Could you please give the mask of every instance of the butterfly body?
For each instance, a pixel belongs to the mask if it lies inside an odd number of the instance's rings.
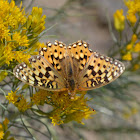
[[[30,85],[43,89],[51,91],[66,91],[73,96],[76,92],[77,91],[87,90],[91,90],[105,85],[111,82],[117,78],[121,75],[125,68],[123,64],[119,61],[100,54],[89,49],[89,44],[83,41],[79,41],[72,44],[71,44],[67,47],[61,42],[55,41],[54,45],[49,42],[47,43],[47,47],[40,50],[39,55],[35,56],[32,56],[29,60],[30,64],[31,62],[31,67],[24,63],[19,64],[15,67],[14,72],[15,76],[22,81]]]

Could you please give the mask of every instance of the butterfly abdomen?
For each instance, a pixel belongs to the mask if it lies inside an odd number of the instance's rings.
[[[69,79],[68,82],[69,86],[69,90],[72,91],[76,90],[75,89],[75,83],[74,79]]]
[[[71,94],[72,92],[73,94],[73,90],[74,91],[76,86],[74,74],[75,72],[72,59],[69,55],[65,57],[67,58],[63,61],[65,61],[65,67],[66,71],[65,69],[66,75],[65,73],[66,77],[66,86]]]

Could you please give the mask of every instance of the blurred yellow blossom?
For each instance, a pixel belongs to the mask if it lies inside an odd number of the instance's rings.
[[[1,129],[0,131],[0,140],[2,140],[4,135],[4,133]]]
[[[132,59],[132,54],[129,52],[121,57],[123,58],[121,59],[131,61]]]
[[[132,43],[135,43],[137,40],[137,35],[135,34],[133,34],[131,40]]]
[[[126,113],[126,110],[124,114],[123,112],[123,117],[126,119],[128,119],[134,115],[138,113],[138,108],[133,108],[135,107],[132,108],[128,111]]]
[[[4,121],[3,120],[4,129],[7,130],[8,128],[9,121],[6,117]]]
[[[6,117],[5,120],[1,123],[0,124],[0,140],[14,140],[14,137],[10,137],[9,139],[10,133],[10,131],[8,131],[8,127],[9,121]]]
[[[128,9],[127,14],[127,18],[130,22],[132,25],[132,26],[136,23],[137,19],[136,14],[138,13],[139,15],[140,11],[140,1],[138,0],[125,0],[125,5],[126,5]]]
[[[0,140],[2,140],[4,135],[3,127],[1,123],[0,125]]]
[[[139,69],[140,67],[140,65],[138,64],[134,64],[133,69],[135,71]]]
[[[137,19],[135,15],[133,14],[128,14],[127,17],[127,19],[131,22],[132,26],[136,23]]]
[[[127,45],[126,48],[127,50],[131,50],[133,47],[133,45],[131,43]]]
[[[121,53],[122,53],[122,59],[127,61],[131,61],[132,63],[132,60],[136,59],[140,58],[135,56],[139,56],[140,48],[140,42],[138,42],[139,40],[137,35],[135,34],[133,34],[130,41],[129,42]],[[139,68],[136,64],[136,67],[135,64],[133,64],[132,68],[133,70],[137,70]],[[133,55],[133,53],[137,53],[139,55]],[[134,65],[135,67],[133,67]]]
[[[119,10],[117,10],[114,14],[114,25],[116,29],[116,30],[120,31],[124,30],[125,22],[125,16],[123,14],[123,9]]]
[[[134,47],[134,52],[140,52],[140,42],[138,42]]]

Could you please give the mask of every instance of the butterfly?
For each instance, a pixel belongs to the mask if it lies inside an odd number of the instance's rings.
[[[50,91],[58,91],[56,92],[66,91],[72,96],[74,96],[77,91],[86,91],[101,87],[113,81],[121,75],[125,69],[125,67],[123,63],[117,60],[113,60],[112,58],[102,55],[89,49],[89,44],[81,40],[67,46],[63,43],[62,42],[56,41],[52,45],[50,42],[46,43],[46,47],[42,48],[39,52],[39,55],[32,56],[29,60],[31,66],[27,65],[26,63],[22,63],[18,65],[15,67],[13,72],[16,77],[20,80],[32,86],[36,87]]]

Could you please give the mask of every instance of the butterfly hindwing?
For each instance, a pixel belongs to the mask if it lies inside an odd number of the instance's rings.
[[[14,72],[15,76],[22,81],[28,83],[28,84],[36,87],[43,88],[47,90],[62,90],[64,88],[64,84],[63,80],[56,70],[49,64],[45,58],[40,55],[36,55],[38,56],[32,56],[29,60],[29,61],[31,64],[31,69],[27,64],[23,63],[20,64],[15,67]]]
[[[113,60],[113,59],[106,56],[104,56],[98,53],[94,52],[90,57],[90,58],[84,69],[79,75],[79,79],[80,79],[79,83],[80,87],[79,89],[85,90],[89,90],[103,86],[113,81],[121,75],[125,68],[123,64],[119,61],[117,60]]]

